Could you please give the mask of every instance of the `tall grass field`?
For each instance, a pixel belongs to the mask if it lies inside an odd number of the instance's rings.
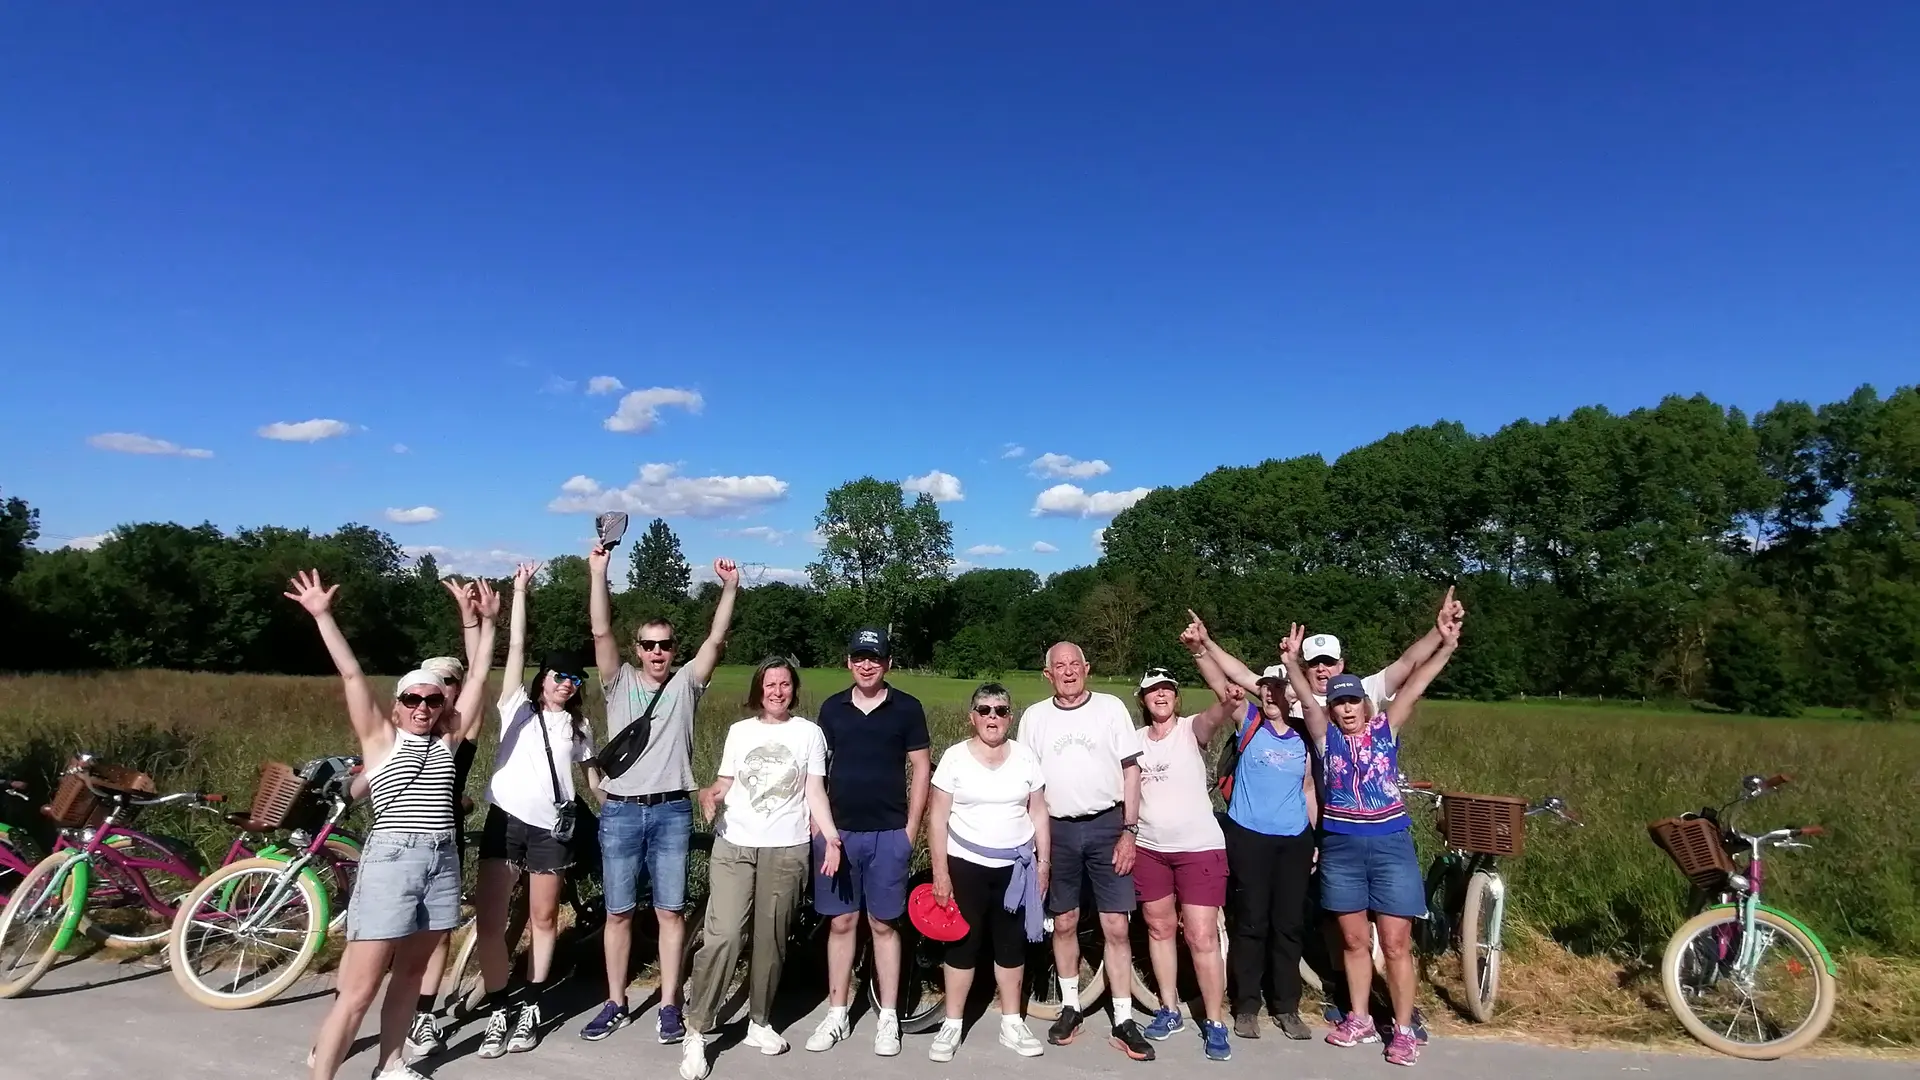
[[[1895,1052],[1920,1048],[1920,727],[1845,720],[1759,720],[1585,705],[1430,702],[1421,705],[1401,752],[1405,771],[1447,790],[1523,796],[1561,795],[1586,826],[1576,830],[1533,819],[1522,856],[1503,864],[1510,882],[1509,938],[1500,1015],[1484,1029],[1583,1040],[1677,1040],[1682,1036],[1658,996],[1657,964],[1668,935],[1683,918],[1687,890],[1676,869],[1647,837],[1647,822],[1730,799],[1745,773],[1790,773],[1793,784],[1747,810],[1749,826],[1820,823],[1829,829],[1811,851],[1778,853],[1766,880],[1771,902],[1803,918],[1833,948],[1840,962],[1841,1003],[1827,1041]],[[337,679],[143,672],[0,678],[0,774],[29,781],[38,805],[71,753],[81,749],[152,773],[161,789],[222,791],[244,806],[261,763],[355,751]],[[724,668],[702,703],[696,739],[696,776],[711,779],[726,725],[741,717],[748,668]],[[901,673],[892,682],[926,702],[936,753],[966,736],[967,682]],[[188,838],[217,860],[231,837],[205,815],[152,814],[141,827]],[[1456,976],[1450,960],[1431,966],[1427,1009],[1445,1029],[1468,1030],[1445,1004]],[[845,671],[804,672],[801,714],[849,682]],[[1036,674],[1008,678],[1018,707],[1048,692]],[[491,719],[469,795],[482,796],[498,720]],[[1439,844],[1428,813],[1417,811],[1424,859]],[[6,808],[15,827],[40,828],[23,803]],[[599,733],[605,709],[591,685],[586,699]],[[1212,701],[1203,690],[1188,690],[1185,707],[1196,710]],[[1128,698],[1128,685],[1096,686]]]

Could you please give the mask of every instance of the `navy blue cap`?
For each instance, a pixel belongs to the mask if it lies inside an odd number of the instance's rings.
[[[1366,697],[1364,685],[1360,677],[1350,674],[1339,674],[1330,679],[1327,685],[1326,697],[1328,702],[1345,699],[1362,699]]]
[[[885,629],[876,627],[863,627],[856,631],[849,640],[847,653],[850,657],[865,654],[874,655],[883,660],[889,657],[889,638]]]

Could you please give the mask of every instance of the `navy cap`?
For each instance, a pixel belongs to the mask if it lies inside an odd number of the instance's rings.
[[[890,656],[887,630],[876,627],[863,627],[856,631],[849,640],[847,651],[848,656],[869,654],[884,660]]]
[[[1341,674],[1330,679],[1327,685],[1326,697],[1328,702],[1345,699],[1363,699],[1366,695],[1364,685],[1360,677],[1350,674]]]

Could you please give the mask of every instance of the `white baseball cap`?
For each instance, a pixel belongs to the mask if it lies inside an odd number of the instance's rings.
[[[1145,674],[1139,684],[1138,692],[1143,693],[1150,689],[1164,685],[1178,688],[1178,682],[1166,668],[1150,668]]]
[[[1258,681],[1263,682],[1269,680],[1274,680],[1284,684],[1288,682],[1288,677],[1283,665],[1276,664],[1269,666],[1264,669]]]
[[[1304,639],[1301,651],[1301,657],[1304,662],[1320,658],[1327,658],[1338,660],[1342,658],[1341,644],[1336,636],[1324,634],[1318,634]]]

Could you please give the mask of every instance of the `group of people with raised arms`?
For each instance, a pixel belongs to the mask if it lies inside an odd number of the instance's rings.
[[[767,659],[751,676],[743,719],[728,728],[714,784],[697,789],[691,765],[695,713],[724,647],[740,579],[733,562],[715,561],[722,590],[706,639],[677,670],[675,627],[659,619],[634,628],[630,663],[613,635],[606,548],[591,553],[589,621],[608,714],[607,739],[597,744],[581,710],[586,673],[578,658],[550,654],[525,682],[526,596],[537,566],[517,568],[475,897],[486,1021],[478,1052],[483,1059],[533,1049],[541,1035],[564,873],[597,842],[607,908],[604,946],[609,998],[579,1032],[595,1042],[628,1025],[632,918],[644,896],[659,922],[660,1003],[653,1027],[661,1043],[680,1043],[682,1080],[704,1080],[721,997],[750,942],[748,1045],[772,1056],[790,1048],[770,1020],[793,915],[807,896],[828,923],[828,1011],[804,1045],[820,1053],[848,1038],[857,934],[867,924],[879,992],[873,1052],[892,1057],[902,1050],[896,1004],[913,845],[924,821],[932,862],[931,902],[960,928],[943,947],[946,1015],[928,1054],[950,1062],[964,1038],[963,1009],[982,958],[993,964],[1001,1043],[1023,1057],[1045,1052],[1022,1015],[1027,951],[1050,931],[1063,1008],[1046,1041],[1063,1046],[1079,1035],[1080,913],[1097,915],[1113,1009],[1112,1045],[1139,1061],[1186,1024],[1175,1006],[1162,1007],[1143,1030],[1132,1014],[1130,917],[1142,908],[1157,984],[1172,987],[1183,933],[1201,990],[1203,1054],[1229,1059],[1229,1033],[1257,1039],[1262,1003],[1288,1038],[1310,1037],[1297,1012],[1311,881],[1336,927],[1352,1008],[1326,1038],[1338,1047],[1381,1041],[1367,1010],[1373,974],[1370,927],[1377,927],[1396,1019],[1386,1059],[1413,1065],[1411,920],[1425,913],[1419,874],[1398,787],[1398,732],[1457,645],[1465,611],[1449,592],[1430,631],[1390,667],[1364,680],[1345,673],[1337,639],[1292,628],[1279,663],[1258,674],[1214,643],[1197,615],[1181,636],[1216,701],[1202,712],[1182,714],[1177,680],[1161,668],[1138,683],[1141,727],[1120,697],[1090,690],[1084,652],[1063,641],[1045,656],[1051,696],[1021,709],[997,682],[978,687],[967,708],[974,735],[933,758],[923,705],[890,682],[887,631],[862,627],[847,643],[848,688],[822,700],[816,720],[795,715],[802,673],[791,659]],[[391,706],[374,695],[331,611],[336,590],[306,571],[286,594],[311,614],[342,678],[374,814],[352,902],[336,1000],[313,1043],[311,1076],[331,1080],[386,978],[376,1076],[418,1077],[407,1062],[443,1048],[433,1011],[448,934],[460,921],[462,795],[482,722],[501,600],[484,581],[447,583],[461,616],[467,662],[439,656],[397,681]],[[702,943],[683,978],[687,869],[696,803],[715,833]],[[532,942],[524,979],[515,986],[506,929],[511,895],[525,877]],[[1219,730],[1233,732],[1219,772],[1228,810],[1216,815],[1204,751]],[[1232,913],[1231,972],[1221,956],[1216,925],[1223,905]],[[597,827],[580,792],[597,797]]]

